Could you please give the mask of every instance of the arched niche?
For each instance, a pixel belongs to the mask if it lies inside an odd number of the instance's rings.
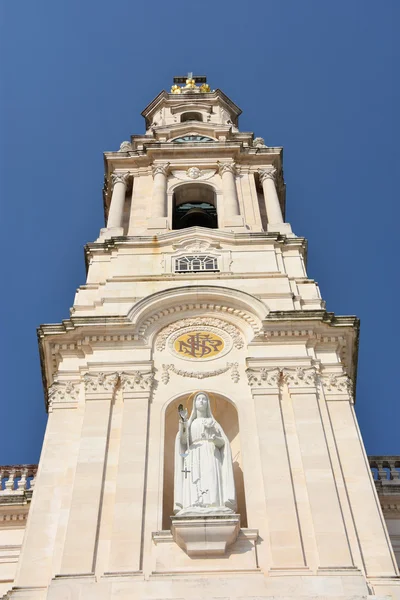
[[[218,224],[216,194],[213,187],[209,185],[201,183],[188,183],[177,187],[173,194],[173,204],[172,229],[183,229],[189,227],[198,226],[210,228],[217,228]]]
[[[211,409],[215,419],[219,422],[228,438],[231,446],[234,476],[237,499],[237,513],[241,515],[241,527],[247,527],[247,520],[240,440],[238,415],[235,406],[222,395],[206,391],[209,395],[211,402]],[[182,403],[191,414],[193,397],[196,392],[190,392],[175,399],[166,407],[164,426],[164,458],[163,481],[163,511],[162,526],[165,531],[171,528],[170,518],[173,513],[174,479],[174,452],[175,440],[178,430],[178,405]]]
[[[201,113],[199,112],[186,112],[181,114],[180,120],[181,122],[192,121],[198,121],[202,122],[203,121],[203,117]]]

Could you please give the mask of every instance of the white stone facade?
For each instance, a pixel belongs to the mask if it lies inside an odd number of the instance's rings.
[[[306,276],[306,241],[294,235],[284,216],[285,191],[282,172],[282,148],[267,148],[261,139],[237,129],[240,110],[219,90],[207,93],[161,94],[144,110],[147,132],[122,144],[120,151],[105,153],[106,183],[104,195],[107,224],[96,241],[86,246],[87,282],[78,289],[69,320],[38,329],[49,419],[15,584],[8,597],[38,600],[126,600],[133,598],[256,598],[300,596],[341,598],[400,595],[400,579],[353,410],[358,336],[358,319],[327,314],[316,283]],[[206,390],[212,398],[212,411],[228,437],[232,451],[240,528],[236,539],[221,556],[203,554],[194,558],[175,542],[171,530],[173,475],[173,442],[177,429],[177,404],[188,404],[196,390]],[[175,210],[180,206],[196,202],[196,197],[216,212],[217,228],[194,227],[174,229]],[[204,265],[203,256],[211,257],[211,268],[184,272],[176,267],[178,258],[188,257]],[[209,357],[200,343],[212,333],[224,349]],[[197,339],[199,350],[180,351],[176,344],[185,335]]]

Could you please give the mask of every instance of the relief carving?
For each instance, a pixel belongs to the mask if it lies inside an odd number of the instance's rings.
[[[99,373],[86,373],[83,377],[86,392],[113,392],[117,383],[118,379],[118,373],[105,373],[101,372]]]
[[[121,386],[123,391],[129,391],[150,390],[152,386],[154,377],[153,371],[143,371],[137,370],[132,372],[127,373],[123,372],[120,374],[120,378]]]
[[[277,367],[262,367],[258,368],[248,368],[246,371],[248,382],[251,387],[259,386],[263,386],[278,387],[280,382],[281,376],[281,369]]]
[[[184,320],[177,321],[164,328],[158,335],[156,343],[156,349],[160,351],[165,350],[167,339],[171,334],[180,330],[180,329],[192,327],[202,327],[207,328],[207,326],[218,328],[222,330],[231,336],[235,348],[239,349],[243,348],[244,344],[242,336],[236,327],[222,320],[215,318],[197,317],[199,318],[182,319]]]

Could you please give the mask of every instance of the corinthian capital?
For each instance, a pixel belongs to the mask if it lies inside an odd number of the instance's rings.
[[[218,161],[217,163],[218,169],[218,173],[222,176],[224,173],[229,172],[235,175],[236,171],[235,163],[231,162],[227,163],[222,163]]]
[[[267,179],[271,179],[274,181],[276,180],[277,170],[276,168],[272,167],[270,167],[272,168],[259,170],[258,173],[260,178],[260,182],[263,183],[263,181]]]
[[[153,165],[152,168],[153,177],[158,174],[163,174],[161,175],[167,176],[170,163],[169,162],[161,164]]]
[[[297,387],[313,387],[316,385],[316,381],[317,371],[315,367],[285,367],[282,372],[283,372],[283,380],[286,382],[290,389],[293,389]]]
[[[85,391],[94,393],[109,392],[113,392],[115,388],[116,384],[118,380],[118,373],[105,373],[102,372],[98,373],[87,373],[83,376],[83,380],[85,385]]]
[[[129,171],[124,173],[113,173],[111,176],[111,180],[112,188],[114,187],[116,183],[123,183],[126,185],[130,175]]]
[[[122,389],[124,392],[145,390],[150,391],[153,383],[154,375],[153,371],[143,371],[137,370],[132,372],[126,373],[124,372],[120,374],[120,378]]]
[[[262,367],[258,368],[247,368],[246,373],[250,387],[262,386],[263,387],[278,387],[280,382],[281,374],[281,369],[277,367]]]
[[[50,407],[56,404],[59,404],[71,402],[76,402],[78,398],[79,390],[79,382],[75,381],[56,381],[49,387],[48,394],[48,398]]]

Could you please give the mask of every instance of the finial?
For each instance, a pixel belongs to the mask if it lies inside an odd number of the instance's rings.
[[[208,93],[212,91],[207,83],[207,78],[204,76],[193,76],[193,72],[188,72],[187,77],[174,77],[174,84],[171,88],[171,94],[192,93]],[[186,84],[181,86],[177,84]],[[195,85],[200,84],[202,85]]]

